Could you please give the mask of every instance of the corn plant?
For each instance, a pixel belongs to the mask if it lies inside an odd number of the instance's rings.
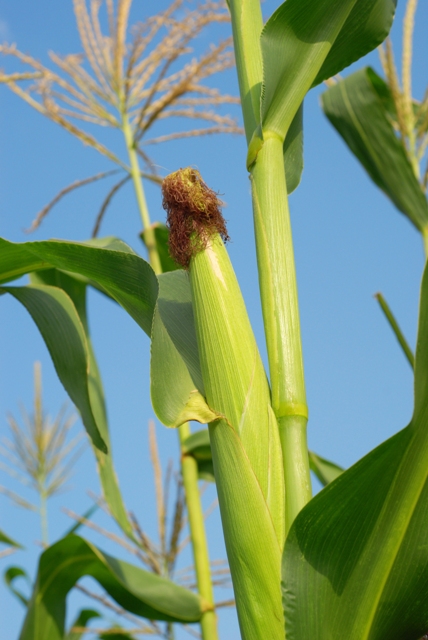
[[[167,216],[169,254],[181,268],[160,274],[159,243],[146,239],[150,264],[117,238],[81,243],[55,240],[17,244],[2,239],[0,257],[1,292],[13,295],[28,309],[44,337],[59,376],[79,410],[97,455],[104,465],[111,464],[108,433],[99,402],[99,378],[89,340],[82,291],[87,286],[96,286],[123,307],[151,339],[151,397],[156,416],[169,428],[179,428],[183,457],[192,467],[194,491],[200,461],[212,463],[241,632],[243,640],[285,639],[417,640],[428,630],[428,546],[426,529],[428,436],[428,273],[423,274],[414,373],[415,403],[410,424],[344,472],[308,451],[306,442],[307,408],[288,194],[298,186],[302,169],[302,105],[307,92],[380,45],[389,33],[395,10],[395,0],[286,0],[263,25],[260,0],[228,0],[248,153],[245,168],[250,174],[260,291],[269,367],[265,372],[242,295],[225,247],[228,237],[219,199],[194,167],[177,170],[162,181],[162,197]],[[92,575],[125,610],[149,620],[186,623],[200,622],[204,640],[216,638],[214,602],[210,596],[206,559],[198,578],[199,594],[111,557],[79,536],[67,536],[43,552],[33,593],[20,640],[63,639],[66,594],[82,575]],[[310,463],[334,480],[316,496],[311,497]],[[28,287],[9,286],[8,282],[26,273],[34,274]],[[190,435],[188,422],[194,420],[209,427]],[[197,566],[199,528],[192,532]]]

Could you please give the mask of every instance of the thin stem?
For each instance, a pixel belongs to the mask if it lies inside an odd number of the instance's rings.
[[[204,612],[201,621],[202,640],[218,640],[216,615],[214,608],[214,600],[210,568],[208,548],[206,537],[204,516],[202,508],[198,485],[198,473],[197,464],[193,457],[184,455],[182,445],[184,441],[190,434],[189,424],[185,423],[179,427],[178,432],[182,457],[181,462],[181,468],[185,498],[189,521],[190,535],[193,551],[198,590],[201,596],[211,608]],[[123,131],[128,151],[131,169],[131,174],[142,221],[146,245],[148,250],[150,263],[156,274],[163,273],[156,244],[153,229],[150,225],[150,218],[143,189],[137,153],[131,127],[126,113],[124,111],[123,120]]]
[[[122,128],[128,153],[130,165],[130,172],[133,183],[139,210],[142,222],[145,241],[149,257],[149,262],[157,275],[162,271],[153,228],[152,229],[149,213],[142,183],[137,151],[134,137],[127,113],[124,112],[122,118]]]
[[[381,293],[377,293],[375,296],[384,314],[402,349],[411,367],[414,368],[414,355],[403,334],[389,306]]]
[[[422,231],[423,242],[425,255],[425,259],[428,260],[428,226],[427,225]]]
[[[278,419],[279,431],[283,453],[284,467],[284,479],[286,490],[286,536],[294,519],[301,509],[309,500],[311,496],[311,485],[310,476],[308,470],[308,456],[306,432],[307,419],[301,416],[287,416]]]
[[[40,507],[41,529],[43,546],[48,548],[49,544],[48,528],[47,507],[47,495],[45,490],[41,488],[40,493]]]
[[[198,485],[198,470],[197,463],[193,456],[182,454],[182,468],[183,484],[186,500],[196,576],[197,584],[199,593],[210,607],[203,615],[200,621],[203,640],[218,640],[217,625],[217,619],[214,606],[214,597],[211,576],[209,555],[205,529],[204,516],[201,503]],[[179,427],[179,435],[182,453],[183,451],[183,443],[190,434],[189,424],[185,423]]]
[[[263,28],[263,21],[260,0],[229,0],[232,23],[234,45],[243,116],[247,140],[249,142],[260,121],[260,98],[263,73],[262,68],[262,57],[260,43],[260,35]]]
[[[416,176],[419,180],[420,174],[420,169],[416,154],[415,118],[413,111],[413,104],[411,80],[412,52],[415,13],[417,6],[417,0],[408,0],[403,25],[403,43],[402,66],[403,102],[404,109],[407,126],[409,142],[409,150],[411,162]]]
[[[283,453],[286,493],[287,516],[286,527],[287,532],[298,512],[311,498],[309,463],[306,442],[307,409],[300,330],[297,289],[292,238],[283,160],[283,140],[265,131],[263,146],[253,167],[251,176],[259,281],[269,363],[273,408],[279,424]]]

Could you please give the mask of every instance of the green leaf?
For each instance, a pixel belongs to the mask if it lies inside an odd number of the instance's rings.
[[[0,254],[2,258],[0,265],[0,282],[11,279],[12,270],[16,275],[16,260],[23,259],[25,265],[19,275],[44,268],[53,267],[85,276],[102,288],[126,310],[146,333],[150,335],[154,309],[158,292],[158,286],[156,277],[149,264],[136,254],[124,243],[116,239],[108,239],[107,245],[105,239],[88,243],[78,243],[55,240],[17,244],[0,239]]]
[[[170,255],[168,246],[169,236],[169,229],[163,224],[157,222],[152,225],[154,232],[156,245],[162,269],[162,273],[165,273],[176,270],[180,268]],[[145,236],[146,231],[142,231],[140,236],[145,246],[147,247]]]
[[[83,522],[79,521],[78,521],[64,533],[62,537],[76,533],[83,526]],[[99,507],[99,505],[97,504],[93,504],[87,511],[82,514],[82,519],[89,520]]]
[[[65,635],[65,640],[81,640],[84,632],[78,631],[73,631],[73,627],[86,627],[88,622],[92,619],[97,618],[101,618],[101,615],[96,610],[88,609],[81,609],[71,626],[69,632]]]
[[[72,301],[64,291],[55,287],[40,285],[18,287],[4,287],[0,289],[0,294],[8,293],[20,302],[28,311],[37,325],[49,351],[58,376],[71,399],[81,414],[84,425],[95,447],[106,453],[107,446],[99,430],[92,410],[88,384],[88,348],[83,327]]]
[[[410,425],[375,449],[324,489],[298,515],[287,539],[283,557],[283,592],[287,639],[295,640],[303,638],[340,640],[345,637],[350,640],[415,640],[423,636],[428,628],[428,530],[426,524],[428,504],[428,269],[426,267],[422,283],[418,338],[415,365],[415,404]]]
[[[373,181],[392,201],[395,205],[420,231],[428,225],[428,203],[416,177],[403,145],[396,135],[391,123],[384,96],[390,92],[385,82],[371,68],[365,68],[354,73],[327,90],[322,97],[322,104],[325,114],[366,170]]]
[[[30,580],[25,570],[20,567],[16,566],[12,566],[7,569],[4,573],[3,578],[6,585],[13,595],[27,608],[29,601],[27,597],[23,595],[21,591],[16,588],[13,584],[16,579],[22,577],[27,583],[31,590],[32,585]]]
[[[185,623],[198,621],[202,613],[200,597],[166,579],[108,555],[87,541],[77,536],[71,535],[61,540],[44,551],[40,559],[36,584],[19,640],[63,640],[67,594],[81,577],[90,576],[97,580],[104,590],[122,607],[136,615],[153,620],[161,620]]]
[[[105,633],[101,633],[98,637],[98,640],[135,640],[135,635],[130,635],[125,631],[121,628],[116,625],[109,628]],[[115,630],[118,633],[114,633]]]
[[[334,463],[319,456],[313,452],[309,450],[309,460],[310,468],[322,485],[325,486],[331,482],[332,482],[344,472],[344,469]]]
[[[385,39],[391,26],[396,4],[396,0],[286,0],[273,14],[264,27],[261,38],[264,74],[261,105],[263,133],[269,132],[284,138],[297,111],[307,92],[312,86],[333,75],[375,48]]]
[[[283,638],[283,620],[279,591],[281,551],[265,497],[245,451],[241,440],[235,430],[224,421],[217,421],[209,425],[215,472],[222,522],[228,558],[230,566],[242,638],[246,640],[276,639]]]
[[[191,434],[182,444],[182,452],[185,453],[190,454],[197,460],[201,460],[205,461],[212,460],[211,446],[210,444],[209,433],[207,429],[202,429]]]
[[[8,536],[1,530],[0,531],[0,543],[1,543],[17,548],[24,548],[21,544],[17,542]]]
[[[87,351],[86,372],[90,403],[93,415],[102,437],[108,448],[107,454],[94,447],[93,450],[97,460],[97,468],[103,490],[103,494],[112,515],[125,534],[136,543],[132,527],[123,501],[113,463],[103,386],[100,374],[90,338],[86,306],[86,284],[71,276],[56,269],[50,269],[31,274],[30,279],[33,284],[42,283],[55,286],[66,292],[72,301],[81,322],[85,335]],[[69,533],[73,532],[80,526],[78,522]],[[94,508],[92,507],[88,513],[92,513]]]
[[[294,118],[286,135],[283,146],[284,150],[284,163],[287,191],[289,195],[299,186],[304,165],[303,154],[303,102],[299,108]]]
[[[159,295],[153,320],[151,354],[151,395],[153,407],[157,416],[166,426],[177,427],[187,421],[196,420],[202,423],[206,423],[218,417],[207,405],[204,398],[204,389],[200,370],[199,357],[194,324],[191,293],[187,273],[181,270],[159,275]]]

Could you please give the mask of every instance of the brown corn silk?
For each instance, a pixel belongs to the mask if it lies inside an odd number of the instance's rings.
[[[169,243],[169,251],[174,260],[183,267],[187,269],[193,256],[206,248],[210,238],[218,233],[225,242],[229,239],[224,218],[221,212],[222,203],[215,192],[204,183],[199,172],[192,168],[185,168],[171,174],[165,178],[162,185],[163,207],[167,213],[167,226],[170,230]]]

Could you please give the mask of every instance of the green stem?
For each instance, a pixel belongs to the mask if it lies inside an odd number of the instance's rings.
[[[391,310],[386,301],[381,293],[377,293],[375,296],[386,318],[398,341],[411,367],[414,368],[414,355],[407,342]]]
[[[229,0],[232,23],[234,46],[243,116],[247,140],[249,142],[260,121],[260,104],[261,86],[263,74],[262,67],[262,58],[260,42],[260,37],[263,27],[263,23],[260,0]]]
[[[185,497],[189,521],[190,534],[194,558],[195,570],[199,593],[210,608],[202,615],[201,624],[202,636],[203,640],[218,640],[216,615],[214,609],[214,600],[204,519],[198,485],[198,475],[197,464],[194,458],[183,454],[182,443],[190,434],[190,426],[186,423],[179,427],[178,432],[182,456],[181,465]],[[149,256],[149,261],[156,274],[162,273],[162,269],[157,248],[153,229],[150,225],[150,218],[142,183],[135,143],[128,117],[125,113],[122,118],[124,135],[128,152],[131,169],[131,174],[141,217],[143,224],[144,236]]]
[[[125,112],[122,117],[122,128],[127,148],[130,165],[130,172],[133,183],[139,210],[142,222],[146,246],[148,251],[149,261],[156,274],[162,273],[161,265],[157,249],[154,231],[152,227],[144,191],[141,179],[141,175],[135,141],[131,126],[127,115]]]
[[[283,140],[278,136],[265,131],[263,144],[251,173],[256,242],[260,290],[269,362],[273,409],[278,420],[283,451],[284,471],[286,480],[287,532],[298,512],[311,498],[309,463],[306,442],[307,409],[300,330],[297,289],[291,228],[283,158]]]
[[[46,493],[43,488],[40,492],[40,507],[41,529],[43,546],[48,548],[49,544],[48,531],[47,506],[47,497]]]
[[[428,258],[428,227],[425,227],[422,231],[422,234],[424,249],[426,261]]]
[[[218,640],[217,625],[217,620],[215,609],[208,548],[206,536],[204,519],[198,485],[198,466],[194,457],[183,453],[183,443],[190,434],[189,424],[185,423],[179,427],[179,435],[182,454],[182,461],[181,459],[183,483],[187,506],[195,569],[198,589],[199,593],[209,607],[203,614],[200,622],[203,640]]]

